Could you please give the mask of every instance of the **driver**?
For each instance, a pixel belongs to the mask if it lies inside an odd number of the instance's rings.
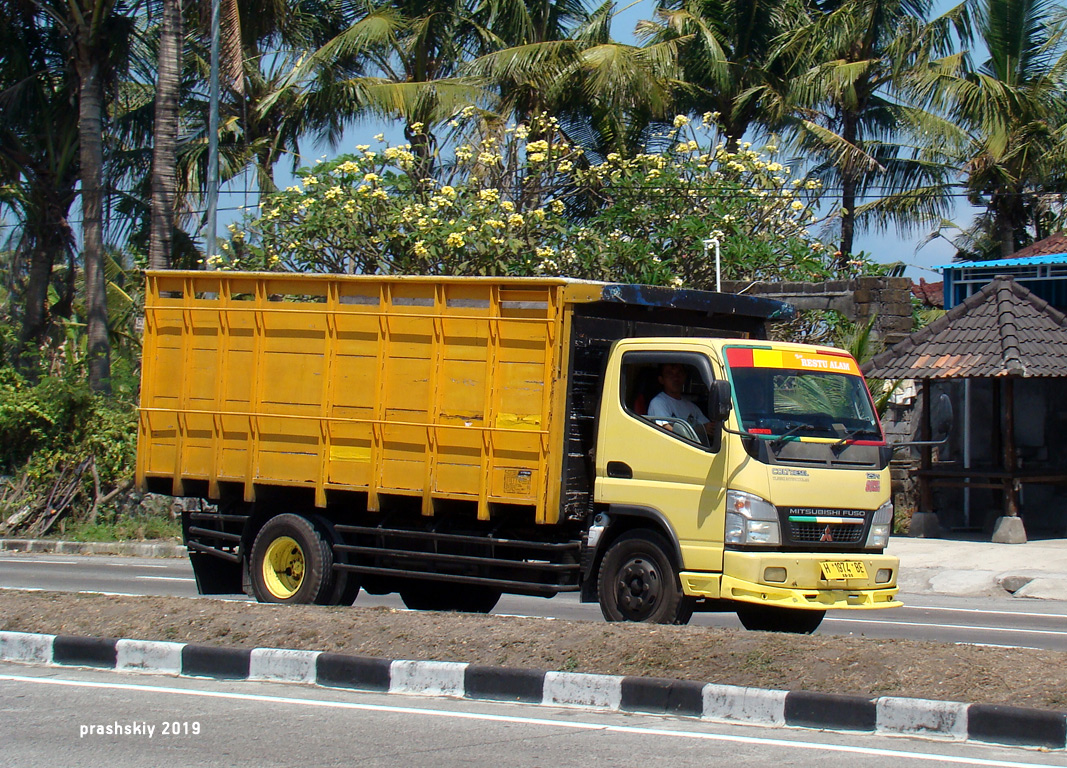
[[[647,413],[648,418],[666,429],[673,431],[669,423],[657,421],[657,419],[676,418],[686,420],[698,433],[701,429],[710,436],[713,432],[714,426],[696,405],[683,398],[682,394],[687,381],[687,373],[684,365],[675,363],[665,363],[660,366],[658,379],[663,390],[651,400]]]

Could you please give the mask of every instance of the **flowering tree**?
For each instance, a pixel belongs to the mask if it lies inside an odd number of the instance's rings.
[[[703,288],[714,286],[714,265],[707,262],[705,240],[719,240],[725,279],[811,279],[828,275],[824,244],[810,234],[821,189],[816,181],[793,179],[771,145],[758,152],[745,143],[734,154],[725,149],[712,114],[699,125],[677,117],[667,152],[624,158],[613,153],[602,163],[590,164],[581,149],[568,142],[553,119],[543,115],[530,126],[520,125],[459,144],[434,165],[442,169],[437,178],[419,178],[410,145],[390,146],[378,135],[378,147],[359,145],[357,151],[302,171],[300,184],[265,198],[258,214],[233,231],[216,266],[233,268],[362,273],[553,275]]]

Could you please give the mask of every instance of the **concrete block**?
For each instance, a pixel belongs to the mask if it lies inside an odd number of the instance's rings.
[[[315,651],[263,648],[256,648],[251,651],[249,666],[249,679],[284,682],[314,683],[316,679],[316,661],[321,652]]]
[[[874,701],[856,696],[805,691],[792,691],[787,694],[785,705],[785,719],[787,725],[825,729],[872,731],[876,728],[876,706]]]
[[[323,686],[338,687],[387,692],[390,686],[390,677],[391,661],[386,659],[346,655],[331,653],[323,653],[316,659],[316,683]]]
[[[945,570],[935,573],[929,581],[930,589],[936,593],[961,595],[982,595],[1003,594],[996,580],[997,572],[982,570],[964,570]]]
[[[63,665],[98,667],[114,669],[117,661],[116,639],[60,635],[55,637],[52,650],[54,663]]]
[[[182,670],[182,651],[184,643],[120,639],[116,644],[117,656],[116,669],[122,671],[136,671],[180,675]]]
[[[559,672],[547,672],[545,676],[544,691],[542,703],[548,705],[564,705],[593,707],[614,710],[620,710],[622,699],[622,676],[599,675]]]
[[[208,677],[227,680],[248,678],[250,665],[250,651],[245,649],[219,647],[194,644],[188,644],[182,650],[182,674],[188,676]]]
[[[995,543],[1006,544],[1025,544],[1027,539],[1023,522],[1018,516],[1002,516],[996,520],[992,540]]]
[[[968,713],[968,737],[975,740],[1003,744],[1039,747],[1062,750],[1067,742],[1067,718],[1060,712],[995,705],[971,704]]]
[[[1050,576],[1033,578],[1021,588],[1014,592],[1014,597],[1056,600],[1067,601],[1067,574],[1050,575]]]
[[[543,700],[545,672],[541,670],[479,665],[470,665],[465,672],[465,694],[467,698],[507,701],[518,701],[538,704]]]
[[[703,715],[703,684],[695,681],[628,676],[623,679],[621,709],[625,711],[649,712],[699,717]]]
[[[1005,573],[997,577],[997,581],[1000,586],[1007,591],[1014,594],[1031,582],[1036,577],[1033,575],[1028,575],[1013,573]]]
[[[703,717],[707,719],[745,722],[779,726],[785,724],[785,704],[788,693],[784,691],[715,684],[707,684],[703,690]]]
[[[391,663],[389,692],[438,696],[448,696],[463,697],[465,672],[467,664],[456,662],[395,660]]]
[[[9,661],[45,664],[53,664],[53,635],[0,631],[0,660]]]
[[[877,700],[877,719],[876,730],[880,732],[924,736],[937,735],[959,740],[967,739],[967,705],[962,703],[919,699],[892,697],[884,697]]]
[[[912,517],[909,526],[908,536],[916,538],[942,538],[943,531],[936,513],[930,512],[915,512]]]

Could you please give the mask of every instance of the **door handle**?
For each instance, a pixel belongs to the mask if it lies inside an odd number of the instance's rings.
[[[607,464],[607,475],[612,478],[629,479],[633,479],[633,472],[631,467],[626,463],[619,461],[609,461]]]

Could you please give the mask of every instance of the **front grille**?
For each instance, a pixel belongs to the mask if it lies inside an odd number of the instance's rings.
[[[856,543],[860,541],[862,536],[864,525],[853,523],[844,524],[838,523],[798,522],[790,521],[790,536],[794,542],[822,542],[828,531],[834,543]]]

